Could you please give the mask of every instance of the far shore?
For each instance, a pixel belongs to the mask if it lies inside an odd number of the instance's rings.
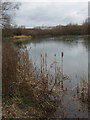
[[[32,40],[32,38],[39,38],[46,37],[50,37],[63,36],[75,36],[86,37],[90,37],[90,35],[45,35],[41,36],[43,35],[39,36],[37,36],[27,35],[29,36],[25,35],[14,35],[16,36],[9,37],[5,37],[5,39],[9,39],[13,42],[18,43],[22,43],[27,42]]]

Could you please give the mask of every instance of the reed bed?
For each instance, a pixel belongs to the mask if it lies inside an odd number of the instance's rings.
[[[40,55],[40,64],[39,69],[35,62],[33,63],[32,61],[33,65],[34,77],[35,81],[38,81],[38,83],[42,83],[40,87],[39,86],[39,90],[42,86],[45,86],[44,90],[45,92],[45,88],[49,93],[53,93],[56,94],[55,97],[56,95],[59,96],[60,92],[64,92],[69,90],[73,90],[71,89],[70,89],[64,86],[65,79],[66,80],[71,80],[71,78],[67,75],[64,73],[64,67],[63,63],[64,59],[64,52],[61,52],[60,54],[60,58],[61,66],[58,66],[57,62],[58,63],[56,60],[57,54],[54,54],[54,61],[51,61],[53,62],[49,65],[51,66],[48,66],[48,54],[46,53]],[[86,76],[84,75],[81,80],[81,85],[80,83],[75,87],[78,95],[79,95],[79,99],[81,99],[83,103],[84,101],[87,102],[88,98],[88,85]],[[25,45],[24,47],[28,53],[28,51],[26,47]],[[61,101],[60,97],[59,100]],[[53,72],[52,70],[53,68]],[[56,98],[58,98],[57,96]]]
[[[59,88],[59,90],[57,90],[57,91],[61,90],[59,91],[62,91],[66,89],[68,88],[64,88],[64,81],[66,80],[70,80],[69,76],[64,74],[63,67],[63,60],[64,54],[62,51],[60,55],[61,59],[61,66],[58,66],[57,63],[56,58],[56,54],[54,54],[54,60],[50,65],[49,67],[47,64],[48,63],[47,60],[48,54],[47,53],[43,54],[40,55],[40,64],[39,69],[35,62],[33,65],[34,65],[34,70],[36,74],[35,77],[36,79],[40,79],[41,77],[42,76],[47,79],[46,86],[47,84],[47,89],[51,92],[55,89]]]

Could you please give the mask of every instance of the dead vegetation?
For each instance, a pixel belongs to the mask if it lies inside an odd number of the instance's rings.
[[[47,88],[47,83],[48,83],[46,78],[42,73],[39,78],[38,80],[35,75],[36,73],[35,69],[33,68],[31,60],[29,58],[27,50],[19,52],[15,49],[13,45],[10,43],[5,42],[4,44],[3,42],[3,117],[8,118],[20,118],[18,117],[27,118],[40,118],[48,116],[56,110],[56,102],[50,98],[50,94]]]
[[[62,92],[68,91],[68,88],[65,88],[64,85],[64,80],[68,80],[70,78],[64,74],[63,67],[63,63],[64,55],[63,51],[60,55],[62,64],[61,67],[57,66],[56,57],[56,53],[54,56],[55,59],[53,63],[47,69],[47,58],[48,56],[46,52],[43,56],[43,54],[41,54],[41,58],[40,63],[41,61],[40,68],[40,69],[37,68],[36,63],[32,64],[33,63],[29,56],[27,48],[24,45],[20,52],[12,43],[4,42],[3,42],[3,74],[2,78],[3,82],[3,117],[8,118],[47,118],[51,116],[56,110],[58,106],[58,102],[59,104],[61,102],[61,98],[59,96],[61,92],[62,95]],[[87,94],[87,87],[86,78],[82,80],[82,83],[81,88],[77,84],[77,94],[79,94],[79,98],[83,101],[81,102],[86,102],[88,101]],[[52,71],[53,68],[53,73]]]
[[[13,42],[23,42],[29,39],[30,41],[31,37],[30,35],[28,36],[24,35],[20,35],[18,36],[14,36],[11,38],[15,41]]]

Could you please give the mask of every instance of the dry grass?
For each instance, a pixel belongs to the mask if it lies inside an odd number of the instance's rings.
[[[18,36],[14,36],[11,38],[15,41],[13,42],[21,42],[25,41],[29,39],[30,41],[31,37],[32,36],[28,35],[30,36],[20,35]]]
[[[2,83],[3,92],[3,96],[6,96],[11,97],[15,95],[17,87],[16,88],[17,84],[16,86],[17,83],[16,74],[16,69],[17,61],[19,60],[18,55],[18,54],[14,48],[12,44],[9,44],[5,42],[3,42],[2,47],[2,60],[3,58],[2,63],[2,77],[3,85]]]
[[[13,44],[5,42],[4,44],[3,42],[3,116],[6,118],[40,118],[44,117],[44,119],[47,115],[47,117],[56,110],[56,105],[55,101],[51,100],[49,90],[48,92],[47,85],[47,79],[42,73],[38,80],[35,76],[36,72],[32,65],[32,61],[29,58],[29,56],[27,50],[19,52],[15,49]]]

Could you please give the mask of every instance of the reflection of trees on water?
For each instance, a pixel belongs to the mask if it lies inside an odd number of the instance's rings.
[[[60,106],[58,106],[58,108],[59,110],[57,110],[58,113],[57,114],[60,115],[61,112],[61,116],[62,118],[66,116],[67,117],[67,113],[70,115],[70,113],[76,117],[78,116],[80,116],[75,113],[75,115],[74,115],[74,112],[69,111],[69,108],[70,110],[74,110],[74,107],[77,112],[78,113],[82,114],[83,112],[80,107],[80,111],[78,111],[78,105],[80,105],[80,106],[83,105],[83,104],[86,106],[86,104],[83,103],[82,105],[82,99],[79,99],[81,97],[81,91],[78,90],[78,86],[75,87],[76,88],[70,91],[69,90],[68,88],[67,89],[65,89],[66,88],[66,86],[64,86],[65,81],[63,81],[63,87],[64,87],[62,92],[61,82],[62,83],[62,81],[59,80],[63,80],[61,79],[62,77],[61,76],[63,75],[61,73],[62,73],[62,71],[60,72],[60,70],[58,69],[63,68],[60,66],[60,68],[59,68],[59,66],[56,66],[59,65],[56,63],[56,56],[57,56],[57,54],[53,54],[54,55],[54,61],[53,64],[50,66],[50,71],[48,71],[48,69],[47,69],[47,60],[48,60],[47,58],[50,56],[47,56],[47,54],[44,53],[44,54],[41,54],[41,57],[40,57],[41,59],[40,60],[41,61],[41,65],[40,65],[41,67],[40,67],[41,69],[40,69],[40,73],[44,73],[44,77],[47,77],[48,78],[48,84],[47,84],[47,88],[50,88],[51,91],[55,92],[55,95],[56,95],[56,100],[58,100],[59,95],[63,94],[63,96],[62,97],[60,96],[59,100],[60,100]],[[87,37],[86,36],[84,37],[84,36],[69,36],[67,37],[67,36],[62,36],[60,37],[58,36],[58,37],[51,37],[51,38],[37,38],[31,41],[32,44],[34,45],[38,45],[39,43],[44,43],[45,42],[45,43],[48,43],[49,42],[50,43],[50,42],[54,42],[59,44],[64,44],[69,47],[69,46],[72,47],[72,46],[78,46],[79,42],[81,45],[84,46],[86,49],[89,50],[87,49],[88,48],[88,37]],[[54,71],[54,74],[51,74],[53,70]],[[78,98],[76,97],[78,92]],[[75,104],[78,103],[76,107]],[[84,116],[86,113],[84,113]],[[59,90],[59,88],[61,89]],[[69,103],[71,104],[69,105]],[[36,74],[39,75],[39,74]],[[79,91],[79,94],[78,91]],[[59,93],[59,92],[61,92]],[[82,96],[82,97],[84,97]],[[69,98],[71,98],[69,99]],[[81,105],[80,104],[81,103]],[[72,105],[70,106],[70,105]],[[59,108],[59,107],[61,107]],[[52,48],[51,48],[52,49]],[[70,63],[71,64],[71,63]],[[60,82],[59,82],[60,81]],[[55,83],[55,84],[54,84]],[[73,99],[72,99],[73,98]],[[67,99],[68,99],[68,100]],[[71,100],[70,100],[71,99]],[[70,102],[71,102],[71,103]],[[66,105],[66,106],[65,106]],[[68,106],[68,107],[67,107]],[[73,107],[73,108],[72,108]],[[84,108],[85,108],[85,107]]]
[[[57,44],[63,43],[69,46],[74,46],[80,44],[78,43],[82,43],[85,48],[88,49],[88,44],[90,37],[86,36],[58,36],[56,37],[47,37],[33,38],[34,39],[30,40],[30,43],[37,44],[42,43],[46,42],[44,43],[49,42],[54,42],[59,43]]]

